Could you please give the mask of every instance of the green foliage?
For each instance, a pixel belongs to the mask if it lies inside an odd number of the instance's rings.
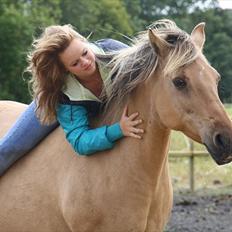
[[[1,43],[0,52],[0,99],[5,99],[14,100],[22,102],[29,102],[30,98],[26,81],[23,80],[23,75],[26,65],[26,55],[32,41],[32,37],[40,28],[53,23],[60,18],[60,10],[55,11],[55,6],[59,6],[59,0],[47,1],[25,1],[27,0],[14,1],[0,0],[0,45]]]
[[[144,21],[150,23],[157,19],[164,18],[173,18],[176,22],[176,20],[181,22],[181,19],[186,16],[190,13],[196,11],[201,11],[205,9],[206,8],[213,7],[217,1],[213,0],[206,1],[202,0],[177,0],[179,1],[173,0],[161,0],[163,1],[155,0],[141,0],[141,9],[142,7],[140,18],[144,19]]]
[[[27,23],[27,19],[22,17],[20,13],[11,5],[0,17],[0,35],[1,33],[0,42],[1,46],[0,51],[0,59],[1,63],[0,74],[0,98],[4,99],[19,100],[26,101],[28,97],[28,93],[26,85],[22,80],[23,67],[25,67],[25,53],[27,45],[31,42],[31,26]]]
[[[205,54],[212,66],[215,67],[220,74],[222,78],[219,87],[219,91],[221,99],[225,102],[232,102],[232,93],[231,89],[232,85],[232,71],[230,67],[232,58],[232,10],[222,10],[218,8],[215,8],[204,11],[204,13],[199,12],[195,12],[190,15],[191,23],[194,25],[200,22],[206,22],[206,41],[204,51]],[[191,27],[187,25],[188,28],[192,28]]]
[[[142,11],[141,2],[140,0],[124,0],[124,5],[127,11],[130,16],[131,21],[131,25],[134,32],[136,32],[144,30],[144,24],[145,26],[147,22],[141,18]]]
[[[84,0],[75,1],[77,0],[65,0],[61,1],[62,15],[61,24],[70,23],[76,27],[79,32],[85,36],[92,34],[91,39],[97,39],[105,37],[109,37],[118,39],[122,40],[122,34],[129,35],[132,33],[130,18],[121,0],[114,0],[110,1],[106,0],[97,0],[99,1],[91,0],[88,1]]]

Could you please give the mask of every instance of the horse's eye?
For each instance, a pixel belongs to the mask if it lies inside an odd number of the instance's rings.
[[[185,80],[183,78],[177,77],[174,79],[172,80],[174,81],[172,81],[175,86],[178,90],[181,90],[185,88],[187,84]]]

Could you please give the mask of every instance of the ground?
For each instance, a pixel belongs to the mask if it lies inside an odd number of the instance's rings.
[[[196,193],[192,194],[183,193],[179,194],[174,194],[174,203],[171,217],[169,222],[166,228],[165,232],[209,232],[232,232],[232,194],[228,193],[218,194],[206,193],[208,194],[198,194]],[[232,193],[232,189],[230,192]]]

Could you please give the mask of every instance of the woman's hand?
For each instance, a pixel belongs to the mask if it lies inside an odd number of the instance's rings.
[[[126,106],[123,111],[123,113],[120,120],[120,126],[122,131],[124,135],[124,136],[128,136],[140,139],[143,137],[140,135],[144,133],[144,130],[139,128],[136,128],[136,126],[142,123],[142,119],[135,119],[137,118],[139,114],[138,112],[134,113],[129,116],[127,116],[128,112],[128,106]]]

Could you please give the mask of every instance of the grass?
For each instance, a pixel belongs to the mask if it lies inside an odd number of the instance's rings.
[[[223,166],[218,166],[213,160],[210,155],[206,157],[194,157],[195,189],[197,190],[212,189],[216,191],[223,188],[232,188],[232,165],[228,164]],[[189,189],[189,158],[185,157],[175,158],[169,157],[170,170],[172,178],[173,186],[175,191],[181,191]],[[170,150],[187,151],[188,149],[188,140],[182,133],[173,131],[171,137]],[[204,146],[195,142],[194,143],[194,149],[202,151],[202,150],[206,151]],[[230,116],[232,116],[232,105],[225,105],[226,109]]]

